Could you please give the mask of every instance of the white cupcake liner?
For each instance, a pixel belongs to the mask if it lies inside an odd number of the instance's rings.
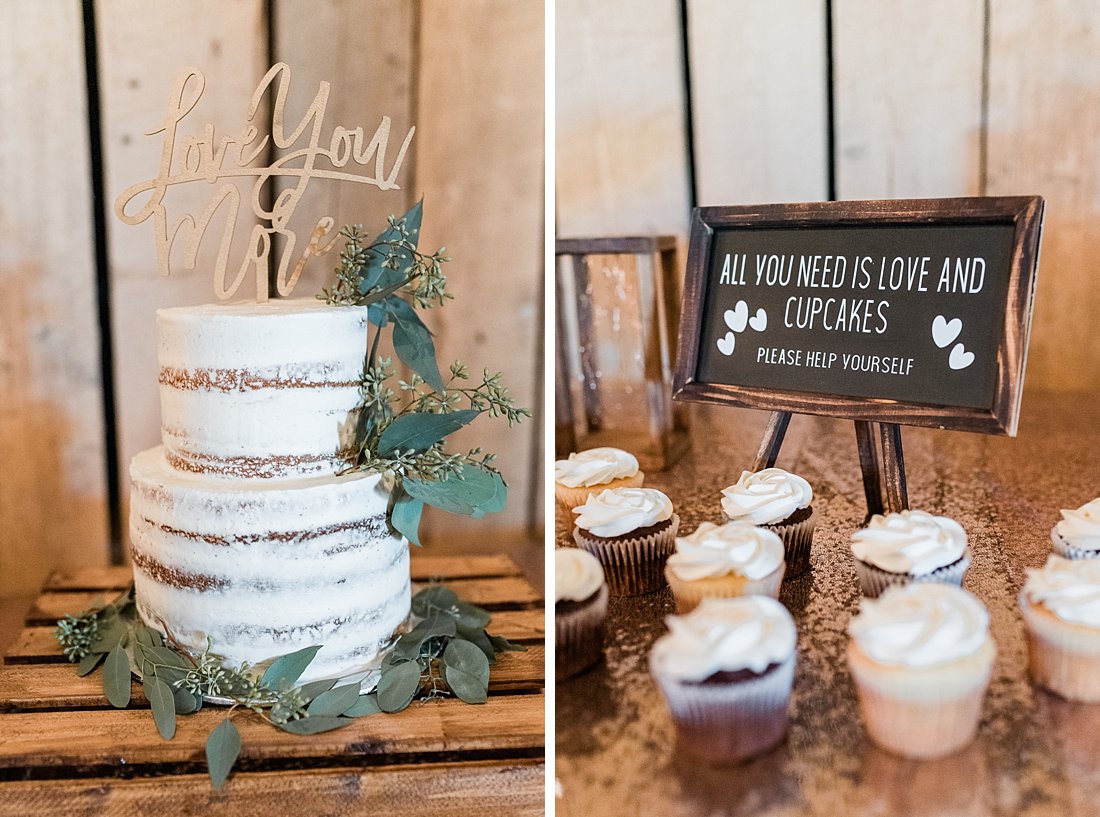
[[[655,679],[665,698],[678,734],[680,745],[691,754],[715,763],[737,763],[770,750],[783,740],[788,725],[788,708],[795,668],[795,657],[793,653],[784,663],[758,677],[739,682],[693,684],[662,676],[651,667]]]
[[[1041,605],[1031,605],[1022,593],[1019,602],[1029,637],[1029,668],[1036,683],[1069,700],[1092,703],[1100,702],[1100,629],[1062,620]]]
[[[796,577],[805,573],[810,569],[810,558],[813,535],[816,523],[816,514],[811,507],[809,517],[801,522],[797,523],[783,522],[772,524],[760,525],[778,534],[784,543],[784,558],[786,565],[785,579]]]
[[[661,531],[642,537],[633,538],[628,533],[624,538],[610,539],[591,539],[583,529],[575,527],[573,534],[577,545],[597,558],[602,565],[609,590],[614,595],[640,595],[656,591],[665,586],[664,568],[668,558],[675,551],[675,538],[679,525],[679,516],[674,513],[671,518],[671,524]]]
[[[575,508],[585,504],[589,496],[610,489],[643,487],[645,475],[641,470],[629,477],[618,478],[606,483],[590,486],[569,487],[555,482],[555,495],[558,505],[567,512],[571,512]]]
[[[691,581],[678,578],[671,566],[666,564],[664,572],[666,580],[673,593],[678,613],[685,614],[694,609],[704,598],[731,598],[750,595],[762,595],[778,598],[780,586],[785,573],[785,563],[781,562],[777,568],[766,576],[759,579],[751,579],[738,575],[728,575]]]
[[[1093,558],[1100,557],[1100,551],[1081,548],[1073,545],[1053,528],[1051,532],[1052,549],[1057,554],[1067,559],[1074,560]]]
[[[604,622],[610,594],[606,585],[602,585],[593,598],[573,609],[555,616],[555,677],[559,681],[581,673],[601,660],[604,636]]]
[[[899,756],[916,759],[932,759],[948,756],[961,750],[973,740],[980,720],[982,705],[992,672],[996,652],[991,640],[975,655],[934,667],[912,668],[878,665],[862,655],[854,644],[849,647],[848,664],[856,685],[861,709],[869,737],[882,748]]]
[[[901,586],[920,583],[941,583],[961,586],[965,574],[971,563],[970,552],[966,550],[960,558],[951,564],[943,566],[927,574],[916,576],[906,573],[892,573],[855,557],[855,565],[863,595],[869,598],[878,598],[889,586]]]

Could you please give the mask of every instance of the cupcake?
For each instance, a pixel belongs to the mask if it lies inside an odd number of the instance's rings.
[[[933,515],[926,512],[905,510],[884,515],[875,514],[866,528],[856,531],[853,536],[852,549],[863,595],[873,598],[878,597],[888,586],[924,582],[941,582],[960,586],[970,562],[965,531],[959,523],[947,517]]]
[[[664,586],[664,565],[673,550],[679,520],[668,497],[658,490],[643,488],[621,488],[605,490],[589,496],[588,500],[573,511],[576,516],[573,535],[577,545],[597,558],[605,571],[610,592],[617,595],[639,595],[657,590]]]
[[[763,595],[777,597],[785,569],[782,540],[773,531],[743,522],[728,522],[722,525],[704,521],[691,535],[675,538],[676,550],[669,558],[665,568],[665,576],[675,598],[678,612],[688,613],[705,598],[729,598],[747,595]]]
[[[812,489],[805,479],[778,468],[769,468],[756,472],[744,471],[736,484],[723,489],[722,507],[727,519],[769,528],[778,534],[784,543],[786,568],[786,577],[798,576],[810,568],[810,553],[815,521],[812,505]]]
[[[1019,601],[1029,636],[1029,664],[1035,682],[1070,700],[1085,702],[1100,702],[1100,559],[1067,559],[1052,554],[1042,569],[1030,569]]]
[[[973,594],[951,584],[918,583],[900,587],[888,587],[878,599],[862,599],[859,613],[849,624],[851,639],[847,654],[850,670],[856,684],[861,709],[871,740],[888,751],[907,758],[926,759],[942,757],[963,749],[974,738],[995,656],[995,648],[989,633],[989,616],[983,604]]]
[[[555,551],[555,635],[556,678],[560,680],[576,675],[599,661],[602,655],[604,623],[609,595],[600,563],[587,552],[574,548],[560,548]]]
[[[1061,510],[1062,518],[1050,532],[1054,551],[1060,556],[1069,559],[1095,558],[1100,554],[1100,498],[1096,498],[1075,510]]]
[[[667,617],[670,632],[655,643],[649,658],[649,669],[665,698],[684,750],[715,763],[735,763],[767,751],[781,742],[787,730],[787,712],[795,668],[796,628],[790,613],[778,602],[766,596],[745,596],[729,599],[706,598],[688,615]]]
[[[608,489],[632,487],[641,487],[644,481],[644,475],[636,458],[628,452],[613,447],[601,447],[571,454],[568,459],[555,461],[555,493],[558,503],[567,511],[585,503],[590,495]]]

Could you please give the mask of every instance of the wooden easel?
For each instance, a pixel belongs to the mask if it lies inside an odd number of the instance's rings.
[[[868,512],[867,518],[888,511],[899,511],[909,508],[900,425],[894,423],[878,423],[857,419],[854,423]],[[758,471],[775,465],[792,413],[788,411],[776,411],[771,414],[752,470]]]

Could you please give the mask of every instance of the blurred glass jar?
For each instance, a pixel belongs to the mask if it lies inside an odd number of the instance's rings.
[[[671,369],[678,332],[680,282],[675,262],[676,242],[672,236],[557,240],[555,443],[557,457],[596,446],[614,446],[634,453],[643,469],[660,470],[676,462],[688,444],[686,406],[671,401]]]

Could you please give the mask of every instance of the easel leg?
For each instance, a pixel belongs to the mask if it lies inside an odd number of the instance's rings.
[[[854,422],[856,434],[857,444],[868,512],[865,524],[873,515],[883,513],[884,509],[882,485],[882,477],[875,437],[876,433],[876,424],[869,421],[858,420]]]
[[[754,472],[775,466],[785,434],[791,418],[791,412],[779,411],[771,413],[753,468]]]
[[[885,422],[880,427],[882,454],[882,469],[885,481],[886,506],[891,511],[900,511],[908,508],[908,501],[900,425]]]

